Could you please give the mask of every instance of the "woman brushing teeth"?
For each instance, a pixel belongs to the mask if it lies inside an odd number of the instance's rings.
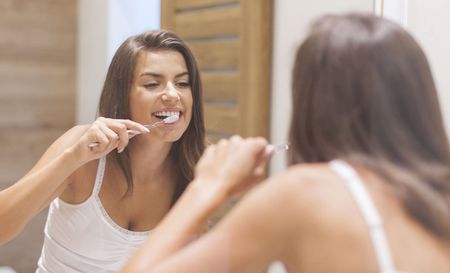
[[[145,241],[149,233],[165,215],[193,178],[193,168],[204,149],[204,129],[201,91],[199,73],[193,56],[182,40],[172,33],[164,31],[154,31],[131,37],[118,49],[109,68],[99,104],[99,118],[91,125],[79,126],[72,129],[53,144],[40,161],[45,164],[67,151],[83,158],[76,158],[77,166],[69,177],[59,182],[59,188],[43,207],[51,202],[45,233],[45,240],[37,272],[118,272],[131,253]],[[99,143],[94,146],[87,145],[94,142]],[[117,148],[118,152],[109,153]]]

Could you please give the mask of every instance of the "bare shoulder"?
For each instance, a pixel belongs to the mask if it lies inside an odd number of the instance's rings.
[[[302,164],[290,168],[281,174],[273,176],[261,188],[259,204],[268,203],[274,208],[269,215],[275,215],[277,224],[276,230],[283,233],[285,248],[281,250],[280,259],[294,271],[312,271],[309,269],[299,270],[311,261],[314,265],[315,258],[320,259],[319,254],[329,253],[330,260],[340,256],[327,251],[336,247],[338,249],[348,245],[359,245],[366,234],[366,228],[359,216],[359,211],[341,178],[329,168],[328,164]],[[300,266],[299,259],[303,261]],[[263,200],[264,196],[268,199]]]
[[[254,263],[262,263],[277,260],[282,260],[291,272],[332,272],[328,270],[317,271],[315,266],[322,263],[324,254],[332,266],[336,266],[342,261],[343,257],[335,254],[347,246],[353,246],[357,253],[362,249],[366,249],[370,252],[367,256],[371,258],[370,242],[361,240],[367,231],[363,221],[359,218],[359,212],[340,177],[333,172],[327,164],[304,164],[291,167],[282,173],[274,175],[248,193],[219,224],[215,232],[222,234],[231,234],[237,243],[234,250],[236,257],[246,257]],[[360,248],[361,243],[370,247]]]
[[[317,226],[335,226],[338,224],[343,228],[347,228],[343,225],[339,224],[347,218],[350,219],[357,213],[352,199],[340,178],[329,168],[328,164],[302,164],[290,168],[286,171],[272,177],[257,190],[260,193],[255,193],[254,201],[260,204],[265,202],[276,208],[273,212],[282,211],[280,222],[287,224],[283,228],[286,230],[292,229],[293,234],[303,230],[306,235],[317,231]]]
[[[258,218],[276,218],[282,221],[271,221],[281,223],[290,222],[285,220],[289,219],[294,220],[290,216],[296,214],[299,209],[303,208],[305,212],[318,205],[322,205],[324,200],[330,201],[334,196],[333,189],[330,189],[329,184],[333,184],[330,180],[337,179],[330,171],[325,164],[309,165],[299,165],[281,173],[271,177],[252,189],[239,203],[233,211],[238,211],[242,208],[245,208],[246,212],[260,212],[258,213],[251,213],[253,217],[248,217],[248,219],[254,219],[259,221]],[[302,217],[304,220],[304,213]]]
[[[315,204],[325,205],[327,203],[331,203],[340,199],[339,192],[344,189],[339,177],[328,167],[328,164],[302,164],[291,167],[286,171],[269,178],[265,186],[269,189],[267,191],[273,192],[275,197],[292,201],[299,205],[309,206]]]
[[[278,178],[274,178],[279,180],[287,192],[291,192],[294,196],[301,197],[305,204],[308,202],[317,203],[323,205],[340,199],[337,190],[340,189],[344,189],[339,177],[330,169],[328,164],[302,164],[290,168]]]
[[[72,173],[67,179],[67,187],[60,194],[60,198],[70,203],[76,203],[84,200],[88,196],[89,196],[93,186],[86,182],[86,180],[91,181],[90,177],[95,177],[96,167],[97,169],[98,160],[94,160],[85,164]],[[39,164],[44,164],[62,153],[79,139],[91,125],[76,125],[67,131],[54,142],[48,149],[36,165],[39,167]]]
[[[85,164],[79,168],[70,176],[71,182],[69,186],[65,192],[61,196],[62,199],[71,203],[78,203],[84,201],[91,193],[93,186],[98,165],[98,160],[92,160]],[[73,127],[64,134],[60,139],[62,147],[66,148],[76,141],[80,137],[89,129],[90,125],[78,125]]]
[[[303,228],[308,226],[308,224],[315,225],[318,220],[324,220],[346,210],[353,205],[346,189],[338,176],[329,168],[327,164],[305,164],[292,167],[282,173],[273,176],[268,179],[249,193],[243,200],[248,206],[260,211],[265,210],[267,215],[272,215],[275,217],[280,217],[279,221],[295,227],[297,229],[297,224]]]
[[[282,173],[272,176],[247,194],[230,214],[230,216],[242,214],[240,221],[244,218],[246,223],[263,226],[271,230],[266,231],[283,230],[288,237],[290,233],[298,237],[303,234],[309,236],[314,232],[317,236],[319,231],[318,227],[333,227],[333,230],[347,232],[354,229],[353,225],[355,217],[359,213],[352,198],[341,179],[325,164],[305,164],[292,167]],[[322,228],[319,232],[327,232]]]
[[[325,240],[334,234],[352,233],[353,227],[348,228],[340,224],[344,217],[352,217],[356,215],[346,210],[352,209],[352,201],[338,176],[325,164],[306,164],[292,167],[282,173],[274,175],[248,193],[219,225],[224,230],[246,235],[238,240],[246,240],[254,247],[260,249],[272,249],[257,255],[268,255],[268,259],[281,260],[294,268],[297,267],[298,260],[306,248],[321,251]]]

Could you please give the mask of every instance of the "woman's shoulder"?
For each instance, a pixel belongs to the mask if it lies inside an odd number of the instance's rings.
[[[366,231],[364,223],[360,218],[360,213],[351,196],[341,178],[327,164],[302,164],[290,167],[285,171],[270,178],[264,186],[266,200],[260,199],[259,205],[265,202],[277,207],[272,211],[272,215],[277,215],[278,229],[286,233],[287,238],[286,244],[296,251],[287,251],[285,259],[295,264],[298,257],[306,249],[315,250],[319,253],[326,249],[328,245],[345,246],[345,240],[351,241],[355,238],[360,238]]]
[[[305,195],[312,199],[309,201],[313,201],[316,198],[333,193],[336,190],[333,188],[341,186],[340,179],[332,170],[327,163],[316,163],[312,164],[300,164],[289,167],[286,171],[275,175],[268,180],[277,183],[280,190],[282,192],[296,196]]]
[[[89,129],[90,125],[89,124],[85,125],[76,125],[71,128],[67,131],[53,144],[57,146],[57,149],[62,150],[67,148],[74,143]],[[98,164],[98,160],[93,160],[83,165],[74,172],[74,176],[78,176],[82,177],[90,173],[95,169]]]
[[[312,238],[320,238],[319,243],[323,238],[341,234],[352,234],[356,230],[361,230],[358,222],[356,227],[354,218],[359,215],[352,199],[345,186],[340,179],[327,164],[301,164],[289,168],[285,171],[272,176],[253,190],[242,200],[237,208],[244,214],[239,220],[246,218],[246,225],[255,226],[264,226],[266,231],[263,236],[272,236],[269,234],[276,234],[277,240],[296,249],[299,245],[304,245],[306,241],[310,242]],[[313,249],[318,249],[318,245]],[[290,247],[288,252],[292,252]],[[287,252],[286,257],[290,256]],[[295,250],[293,253],[298,254]]]
[[[61,195],[60,198],[69,203],[80,203],[86,199],[91,195],[93,188],[98,167],[99,160],[93,160],[86,163],[73,172],[70,177],[71,182],[66,189]],[[86,132],[90,125],[77,125],[70,129],[59,139],[62,143],[61,146],[66,147],[65,143],[73,143]]]
[[[66,189],[60,196],[62,200],[68,203],[76,204],[84,202],[92,194],[95,182],[98,165],[99,160],[94,160],[85,164],[72,173],[70,178],[71,182]]]
[[[293,166],[281,173],[273,176],[262,186],[263,196],[270,197],[272,203],[279,204],[278,209],[285,212],[285,217],[291,219],[290,222],[298,222],[298,227],[304,228],[310,226],[314,228],[318,225],[327,224],[331,225],[337,221],[342,222],[346,216],[352,217],[352,213],[355,209],[353,201],[350,194],[338,175],[331,169],[327,163],[320,163],[316,164],[301,164]],[[300,218],[295,216],[301,215]],[[335,215],[339,215],[338,219]]]
[[[293,202],[296,206],[306,203],[316,202],[320,203],[321,199],[326,198],[329,200],[334,198],[332,194],[339,178],[333,173],[327,164],[301,164],[291,167],[284,171],[271,176],[255,188],[248,194],[247,199],[258,207],[270,200],[271,208],[276,204],[292,208]]]

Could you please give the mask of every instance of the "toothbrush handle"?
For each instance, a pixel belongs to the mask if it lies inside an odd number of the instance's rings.
[[[264,156],[271,156],[278,152],[285,151],[289,149],[289,144],[268,144],[265,149],[264,154]]]
[[[148,124],[143,126],[150,130],[163,124],[164,124],[164,121],[159,121],[152,124]]]

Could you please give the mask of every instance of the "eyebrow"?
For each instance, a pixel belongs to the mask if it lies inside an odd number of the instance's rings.
[[[164,77],[160,74],[151,72],[145,72],[141,74],[140,77],[147,76],[152,76],[158,78]],[[187,75],[189,76],[189,73],[187,72],[183,72],[178,74],[177,75],[176,73],[175,78],[177,78]]]

